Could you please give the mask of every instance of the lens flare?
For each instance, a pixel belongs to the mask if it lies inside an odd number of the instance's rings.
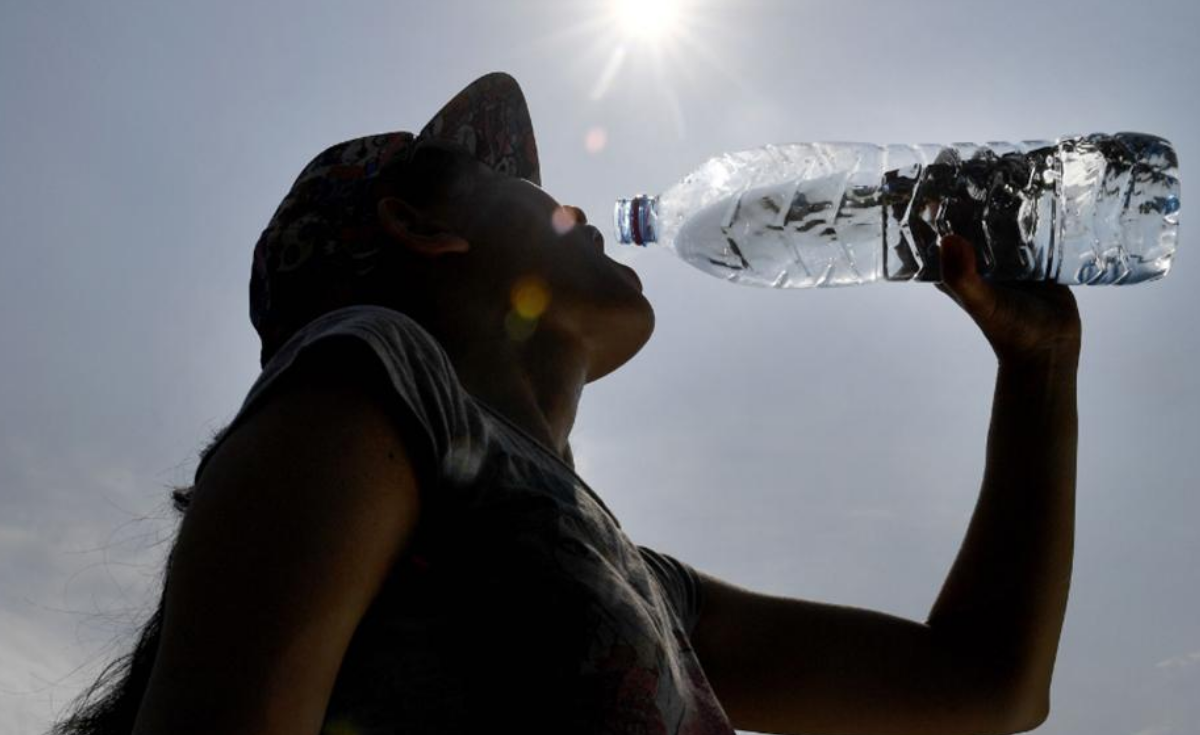
[[[544,280],[533,275],[520,278],[513,287],[511,294],[512,309],[523,319],[532,320],[539,318],[546,309],[550,301],[550,291]]]
[[[551,218],[551,223],[556,233],[561,236],[570,231],[577,223],[575,216],[572,212],[565,207],[560,206],[555,209]]]
[[[509,339],[515,342],[523,342],[529,339],[533,334],[536,329],[537,324],[537,320],[531,320],[521,317],[519,313],[512,309],[506,316],[504,323],[504,327]]]
[[[359,735],[359,730],[348,719],[336,719],[326,723],[322,731],[322,735]]]
[[[603,151],[607,143],[607,132],[603,127],[597,126],[591,128],[587,133],[585,139],[585,148],[589,154],[595,155]]]

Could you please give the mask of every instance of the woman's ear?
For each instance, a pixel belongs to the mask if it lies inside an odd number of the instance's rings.
[[[428,216],[398,197],[382,197],[377,204],[377,215],[381,225],[390,238],[398,242],[414,253],[433,258],[450,253],[461,253],[469,251],[469,242],[455,232],[445,223]]]

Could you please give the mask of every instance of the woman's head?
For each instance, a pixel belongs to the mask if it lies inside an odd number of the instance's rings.
[[[604,238],[579,208],[561,205],[553,196],[529,179],[500,174],[455,143],[433,139],[413,141],[410,149],[381,169],[363,195],[370,204],[355,232],[356,246],[306,268],[277,274],[271,286],[272,308],[288,317],[274,320],[273,329],[264,333],[263,364],[289,336],[313,318],[332,309],[359,303],[379,304],[405,312],[439,337],[451,331],[479,330],[457,338],[487,340],[503,330],[513,340],[527,339],[531,330],[553,330],[587,345],[591,361],[589,381],[601,377],[631,358],[651,336],[654,315],[634,271],[604,255]]]
[[[250,318],[263,341],[262,364],[293,331],[322,310],[326,302],[337,303],[349,294],[357,299],[365,284],[361,279],[376,268],[382,242],[378,237],[375,191],[385,174],[402,188],[403,199],[420,203],[453,198],[454,192],[443,185],[457,181],[461,164],[474,160],[494,173],[541,183],[538,154],[529,112],[518,83],[508,74],[492,73],[475,80],[444,105],[416,136],[404,131],[354,138],[323,150],[302,170],[255,245],[250,285]]]

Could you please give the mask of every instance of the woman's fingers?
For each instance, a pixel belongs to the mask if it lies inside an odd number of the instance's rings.
[[[995,308],[996,296],[991,287],[979,274],[973,245],[963,237],[951,234],[940,239],[941,253],[942,277],[941,290],[950,292],[958,303],[982,325],[990,317]]]

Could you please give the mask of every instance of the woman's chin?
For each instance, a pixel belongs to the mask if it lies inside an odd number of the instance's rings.
[[[597,345],[593,363],[586,382],[592,382],[614,371],[632,359],[651,338],[655,325],[655,313],[649,301],[639,292],[636,299],[631,299],[628,307],[610,313],[596,325]]]

